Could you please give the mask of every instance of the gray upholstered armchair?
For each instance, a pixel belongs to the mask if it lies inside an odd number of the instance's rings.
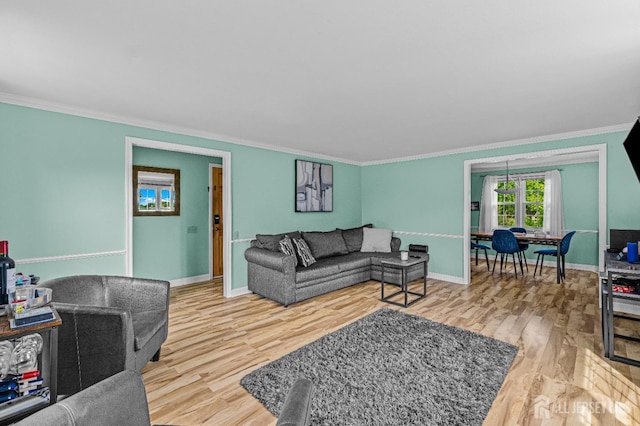
[[[311,411],[311,406],[314,387],[312,382],[308,379],[300,378],[293,384],[287,395],[279,417],[276,426],[306,426],[310,425]]]
[[[15,426],[40,426],[44,425],[53,426],[83,425],[100,426],[123,425],[132,426],[150,426],[150,418],[146,394],[142,376],[138,373],[128,370],[116,374],[86,389],[43,409],[16,423]]]
[[[161,346],[168,336],[169,283],[165,281],[111,276],[86,275],[54,279],[39,285],[52,289],[52,301],[62,320],[59,330],[58,347],[58,393],[65,395],[73,394],[121,371],[128,370],[141,371],[148,361],[159,359]]]

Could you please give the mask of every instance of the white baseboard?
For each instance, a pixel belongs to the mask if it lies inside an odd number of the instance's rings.
[[[430,272],[428,272],[427,276],[427,280],[432,279],[449,282],[451,283],[458,284],[466,285],[462,277],[451,276],[449,275]]]
[[[243,287],[237,288],[231,290],[229,294],[225,295],[225,297],[235,297],[247,294],[251,294],[252,293],[248,288],[247,286]]]
[[[572,263],[566,263],[566,268],[569,269],[581,270],[586,271],[595,272],[599,272],[599,267],[596,265],[575,264]]]
[[[597,265],[578,264],[570,263],[566,263],[566,268],[571,269],[595,272],[599,272],[599,266]],[[549,261],[545,261],[544,265],[548,267],[555,267],[556,262],[554,257],[553,262]],[[477,260],[479,265],[485,261],[484,257],[481,252]],[[526,259],[528,265],[533,265],[535,268],[536,261],[530,258]],[[493,262],[495,258],[495,255],[488,255],[489,260],[492,268]],[[475,253],[472,253],[469,261],[475,263]]]
[[[169,281],[171,288],[208,281],[211,279],[207,273],[203,275],[195,276],[178,279]],[[230,293],[224,296],[227,297],[234,297],[246,294],[252,293],[249,291],[247,286],[238,288],[232,289]]]
[[[209,274],[204,274],[204,275],[188,277],[179,279],[170,280],[170,288],[176,287],[202,282],[211,280]]]

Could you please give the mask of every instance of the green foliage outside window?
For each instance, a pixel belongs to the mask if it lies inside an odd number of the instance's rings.
[[[542,228],[543,224],[544,206],[544,191],[545,179],[530,179],[530,180],[521,181],[522,188],[514,194],[497,194],[498,200],[497,212],[498,226],[507,228],[517,226],[528,228]],[[514,181],[496,183],[499,189],[515,188],[516,184]],[[523,220],[518,220],[516,207],[519,202],[524,214]]]
[[[509,227],[516,226],[516,194],[502,194],[498,193],[498,204],[497,208],[498,224],[501,227]],[[497,185],[498,189],[510,189],[515,188],[515,182],[512,181],[507,182],[499,182]]]
[[[525,227],[542,228],[543,224],[544,208],[544,193],[545,179],[526,180],[525,197],[525,224],[524,222]]]

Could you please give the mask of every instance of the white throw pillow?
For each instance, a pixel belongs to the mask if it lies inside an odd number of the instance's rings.
[[[388,229],[372,228],[365,228],[363,230],[363,238],[361,252],[380,252],[387,253],[391,252],[391,247],[392,231]]]

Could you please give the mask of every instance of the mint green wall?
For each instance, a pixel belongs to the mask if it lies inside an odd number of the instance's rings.
[[[321,160],[334,165],[334,213],[294,213],[294,160],[299,156],[190,136],[13,105],[0,103],[0,141],[3,147],[2,177],[5,183],[0,211],[0,239],[10,240],[11,254],[23,272],[39,274],[43,279],[80,273],[121,274],[125,273],[125,254],[119,253],[87,258],[21,264],[19,260],[24,259],[123,251],[125,246],[125,137],[129,136],[231,152],[233,227],[234,239],[252,238],[257,232],[283,232],[293,229],[329,229],[361,225],[361,175],[359,166]],[[242,256],[247,243],[232,243],[233,288],[246,287],[246,262]]]
[[[123,132],[118,127],[102,121],[82,119],[72,116],[13,106],[0,103],[0,140],[3,158],[1,172],[3,177],[2,206],[0,210],[0,238],[9,240],[11,256],[15,259],[35,258],[119,251],[124,249],[125,216],[124,211],[124,143],[115,146],[112,142]],[[124,253],[93,258],[18,265],[19,270],[46,278],[79,273],[124,273]]]
[[[265,150],[260,150],[238,147],[238,150],[250,149],[250,155],[243,156],[241,160],[234,159],[232,189],[234,196],[233,204],[234,218],[233,226],[238,232],[234,239],[253,239],[257,233],[280,233],[295,230],[330,230],[340,227],[344,228],[362,225],[361,208],[361,167],[321,160],[324,163],[333,164],[334,190],[334,212],[295,213],[295,159],[314,160],[311,158]],[[234,261],[234,281],[246,286],[247,280],[247,270],[243,252],[250,246],[249,241],[233,244],[233,257],[242,261]]]
[[[399,231],[435,234],[462,235],[463,209],[463,164],[459,156],[445,156],[436,158],[369,166],[363,167],[363,223],[372,223],[377,227],[384,227]],[[430,271],[453,276],[462,276],[461,240],[445,237],[431,237],[399,235],[405,248],[410,243],[429,245],[430,257],[429,267]]]
[[[402,236],[404,246],[412,242],[430,244],[430,271],[457,277],[463,277],[463,164],[465,160],[586,145],[607,144],[608,187],[607,228],[640,228],[640,187],[621,144],[627,132],[620,132],[408,161],[362,167],[334,162],[334,213],[294,213],[294,160],[299,156],[179,134],[0,103],[0,142],[3,146],[2,176],[6,184],[2,200],[11,200],[0,209],[0,238],[10,240],[12,257],[17,260],[44,257],[111,252],[117,253],[83,259],[19,264],[22,272],[40,274],[44,279],[79,273],[124,273],[125,225],[124,173],[125,137],[130,136],[232,152],[233,240],[252,238],[256,233],[285,232],[293,229],[320,230],[354,226],[369,222],[398,231],[444,234],[436,237]],[[246,286],[246,264],[242,254],[249,243],[237,242],[232,245],[234,288]]]
[[[176,279],[209,274],[209,190],[209,164],[222,164],[221,158],[153,149],[133,146],[133,165],[180,169],[180,216],[137,216],[133,218],[133,276],[160,279]],[[187,233],[189,227],[196,227],[197,233]]]
[[[509,171],[515,173],[523,173],[559,169],[562,177],[563,203],[565,230],[598,231],[598,162],[570,164],[558,166],[515,169]],[[577,233],[572,240],[570,251],[567,256],[567,262],[584,265],[598,265],[599,254],[598,249],[598,233]],[[504,174],[506,171],[471,173],[471,201],[481,201],[483,179],[485,175]],[[529,249],[525,252],[528,258],[535,260],[537,256],[534,251],[544,247],[531,245]],[[471,228],[477,228],[479,221],[479,212],[471,212]]]
[[[386,164],[365,166],[362,173],[363,191],[362,196],[363,222],[369,222],[399,231],[441,234],[448,234],[454,237],[424,237],[402,236],[403,245],[412,242],[423,242],[430,245],[431,258],[429,268],[434,272],[461,278],[464,272],[461,260],[465,249],[463,237],[463,183],[464,161],[474,159],[597,144],[607,144],[607,230],[613,228],[640,228],[640,184],[635,176],[622,145],[627,132],[615,132],[605,134],[493,149]],[[588,258],[597,248],[597,237],[584,234],[579,237],[585,245],[591,244],[596,247],[586,249]],[[590,188],[579,189],[597,192],[597,184],[589,177]],[[583,208],[590,210],[598,208],[590,202]],[[596,213],[585,213],[585,218],[593,218]],[[575,228],[584,224],[576,219]],[[569,262],[577,261],[570,256]]]

